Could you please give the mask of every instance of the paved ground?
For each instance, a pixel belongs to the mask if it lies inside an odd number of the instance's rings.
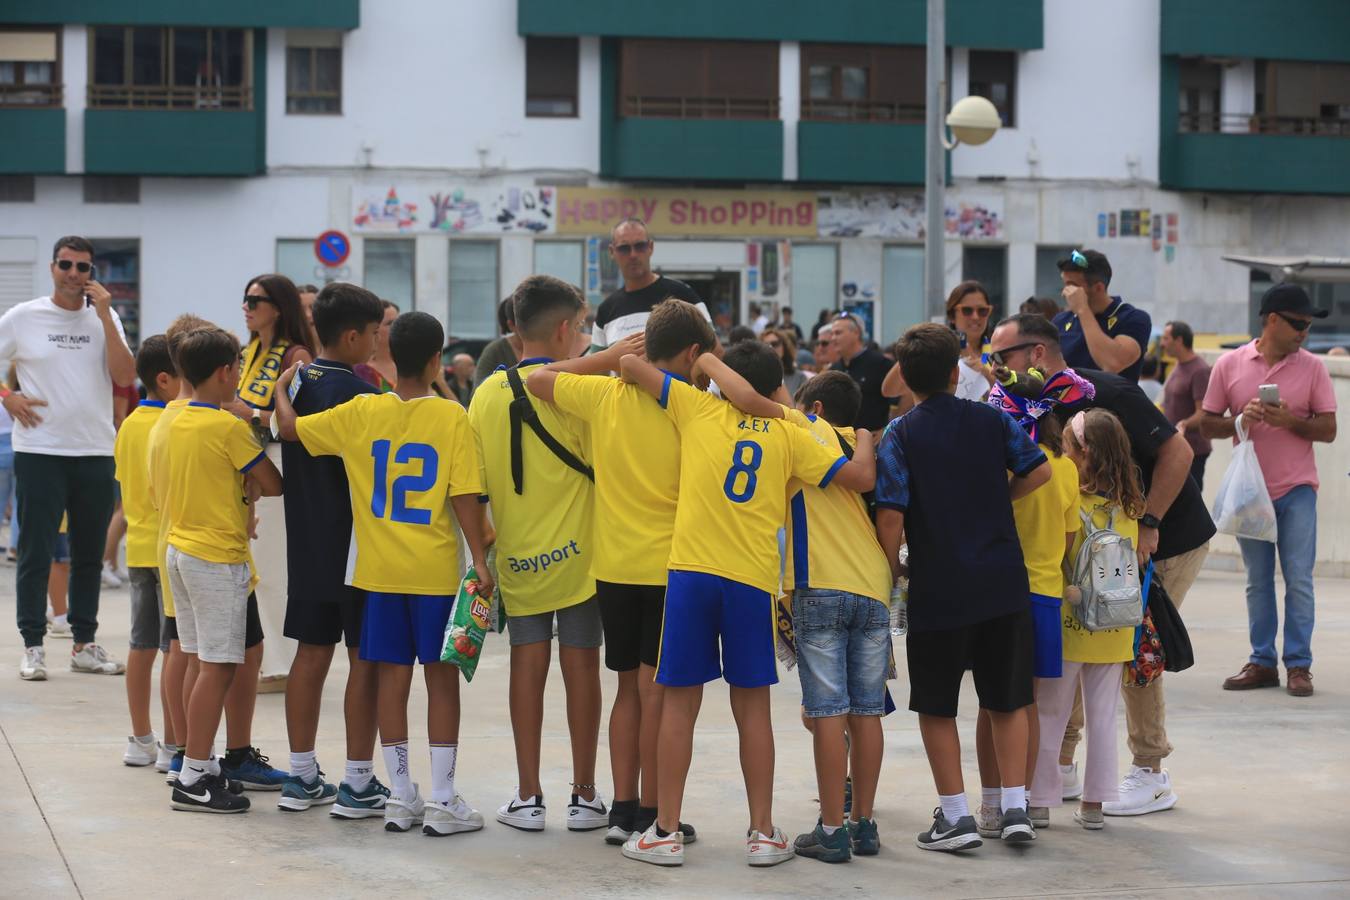
[[[880,895],[966,897],[1186,893],[1219,896],[1350,896],[1350,857],[1344,837],[1350,822],[1350,653],[1350,581],[1318,581],[1317,697],[1298,701],[1277,690],[1240,694],[1219,691],[1219,682],[1246,657],[1241,576],[1207,571],[1184,607],[1199,657],[1195,670],[1168,678],[1171,735],[1177,750],[1168,762],[1181,802],[1173,811],[1137,819],[1109,820],[1105,832],[1087,833],[1072,825],[1066,807],[1026,851],[992,844],[961,860],[918,850],[912,839],[928,822],[935,800],[913,717],[903,711],[886,719],[886,761],[877,812],[883,844],[881,856],[836,867],[798,858],[769,871],[743,865],[744,808],[733,727],[722,689],[709,690],[697,738],[686,816],[701,832],[682,870],[661,870],[625,860],[596,834],[571,834],[562,827],[568,777],[560,676],[551,682],[544,748],[546,790],[554,804],[549,831],[531,836],[495,824],[491,814],[515,786],[512,747],[506,706],[504,641],[493,640],[467,697],[459,780],[463,792],[490,820],[484,832],[438,840],[384,833],[376,821],[339,823],[323,812],[283,815],[272,805],[275,795],[253,794],[255,810],[239,818],[171,812],[161,775],[120,764],[127,727],[122,679],[73,674],[57,666],[46,684],[26,684],[16,677],[21,643],[11,626],[0,628],[0,781],[8,787],[0,793],[0,897],[355,896],[378,890],[499,896]],[[816,817],[809,741],[797,722],[798,684],[791,672],[775,693],[778,758],[776,819],[790,834],[806,828]],[[341,772],[341,672],[336,665],[326,693],[319,752],[329,771]],[[281,695],[259,698],[255,741],[277,761],[287,759]],[[105,594],[102,639],[111,649],[125,650],[126,591]],[[0,573],[0,621],[13,622],[12,569]],[[973,742],[973,701],[963,702],[963,736]],[[967,742],[967,789],[976,798],[973,747]],[[60,661],[67,645],[52,640],[48,655]],[[419,753],[415,770],[422,776],[428,764]],[[415,687],[419,716],[426,695]]]

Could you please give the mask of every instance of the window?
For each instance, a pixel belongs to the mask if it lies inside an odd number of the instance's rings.
[[[925,96],[925,51],[924,47],[806,43],[801,46],[801,74],[802,118],[808,120],[829,120],[833,119],[920,122],[924,120]]]
[[[415,308],[415,241],[411,239],[365,239],[364,244],[364,286],[381,298],[396,302],[404,312]]]
[[[252,32],[243,29],[98,26],[93,29],[88,104],[92,108],[247,109],[252,109]]]
[[[30,175],[5,175],[0,177],[0,203],[35,203],[35,177]]]
[[[1267,133],[1340,136],[1350,138],[1350,64],[1342,63],[1269,60],[1256,62],[1258,117],[1252,129]]]
[[[276,261],[275,272],[285,275],[297,285],[309,283],[325,283],[336,279],[339,273],[332,269],[321,265],[314,255],[314,239],[302,238],[300,239],[277,239],[276,244]]]
[[[969,54],[969,95],[985,97],[991,101],[999,113],[1003,127],[1014,127],[1015,96],[1017,64],[1017,54],[1012,51],[988,51],[972,50]]]
[[[792,247],[791,282],[790,298],[795,320],[807,333],[815,325],[822,311],[835,310],[838,291],[837,272],[837,244],[800,244],[794,243]]]
[[[1178,98],[1179,130],[1186,132],[1211,132],[1220,130],[1222,73],[1220,64],[1202,59],[1182,59],[1179,66],[1179,94]]]
[[[58,33],[53,30],[36,30],[0,29],[0,107],[49,107],[60,106],[62,102]]]
[[[578,113],[578,68],[579,40],[574,37],[551,38],[537,37],[526,37],[526,90],[525,113],[527,117],[576,117]]]
[[[287,114],[341,115],[342,75],[342,37],[339,31],[288,30],[286,58],[287,68]]]
[[[534,273],[554,276],[579,287],[582,283],[582,269],[583,247],[582,242],[554,241],[536,241],[533,246],[534,254]]]
[[[963,247],[963,278],[977,280],[983,285],[993,308],[989,322],[995,323],[1004,317],[1006,308],[1007,256],[1007,248],[1002,246],[990,247],[968,246]]]
[[[1062,246],[1040,246],[1036,247],[1035,268],[1035,297],[1052,299],[1058,305],[1064,305],[1061,296],[1063,285],[1058,266],[1060,260],[1068,257],[1074,246],[1066,245]]]
[[[37,240],[30,237],[0,237],[0,315],[14,306],[32,299],[39,258]]]
[[[498,286],[498,241],[450,240],[449,245],[449,316],[448,333],[458,338],[494,338],[497,330],[496,309],[500,298]]]
[[[138,346],[140,330],[139,257],[139,239],[114,239],[92,238],[95,249],[94,261],[98,272],[98,279],[111,294],[113,307],[121,320],[129,346],[134,349]]]
[[[924,247],[916,245],[891,245],[883,248],[882,303],[881,328],[875,336],[884,349],[912,325],[928,321],[924,288]]]
[[[779,115],[779,44],[767,42],[699,41],[628,39],[621,44],[620,106],[622,116],[704,119],[777,119]]]
[[[140,179],[135,176],[103,176],[85,175],[83,179],[83,197],[85,203],[136,204],[140,202]]]

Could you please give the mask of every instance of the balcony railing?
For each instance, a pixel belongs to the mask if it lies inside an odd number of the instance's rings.
[[[866,121],[914,124],[925,122],[925,108],[921,105],[909,105],[897,102],[878,101],[803,99],[801,119],[817,121]]]
[[[0,84],[0,107],[17,108],[61,107],[62,103],[62,84]]]
[[[1178,118],[1178,130],[1183,133],[1211,133],[1293,135],[1350,137],[1350,119],[1334,118],[1292,117],[1288,116],[1222,113],[1181,113]]]
[[[623,97],[622,115],[626,117],[649,118],[705,119],[777,119],[779,115],[779,98],[671,97],[631,96]]]
[[[163,86],[103,85],[89,84],[87,98],[89,108],[111,109],[252,110],[252,86]]]

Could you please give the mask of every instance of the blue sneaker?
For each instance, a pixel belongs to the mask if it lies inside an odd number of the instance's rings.
[[[300,776],[289,776],[281,786],[281,795],[277,804],[279,809],[287,811],[304,811],[312,806],[331,804],[336,799],[338,791],[333,785],[324,781],[322,771],[319,771],[312,782],[305,782]]]
[[[165,779],[166,783],[170,785],[176,784],[184,761],[184,752],[181,748],[172,756]]]
[[[385,786],[376,778],[372,777],[370,783],[362,791],[356,791],[344,781],[337,788],[335,804],[329,816],[345,819],[380,818],[384,816],[386,802],[391,793],[389,788]]]
[[[848,823],[853,854],[860,856],[873,856],[879,854],[879,838],[877,826],[874,820],[862,817],[858,821]]]
[[[289,773],[272,767],[267,757],[261,754],[257,748],[249,747],[241,751],[228,753],[221,763],[222,775],[228,779],[236,780],[242,784],[245,790],[266,791],[278,791],[289,778]]]

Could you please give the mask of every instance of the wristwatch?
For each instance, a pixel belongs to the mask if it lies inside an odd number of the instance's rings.
[[[1159,529],[1161,522],[1159,518],[1146,512],[1139,520],[1139,526],[1149,528],[1155,530]]]

